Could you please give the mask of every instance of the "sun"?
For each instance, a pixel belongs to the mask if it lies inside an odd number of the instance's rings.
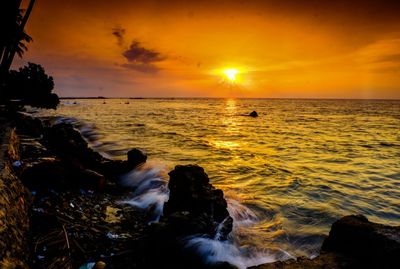
[[[236,75],[240,72],[236,69],[234,68],[231,68],[223,70],[223,73],[228,80],[233,83],[233,81],[234,83],[237,79]]]

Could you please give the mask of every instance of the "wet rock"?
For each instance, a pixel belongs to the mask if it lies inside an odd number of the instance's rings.
[[[90,169],[113,179],[118,176],[126,173],[130,171],[140,164],[145,162],[148,156],[142,151],[138,149],[134,149],[128,152],[128,160],[111,160],[104,157],[100,154],[89,147],[88,143],[84,140],[79,131],[75,130],[71,124],[65,123],[60,123],[46,129],[44,143],[52,150],[63,160],[76,166],[79,166]]]
[[[105,160],[99,165],[98,169],[105,175],[111,178],[117,179],[114,177],[117,177],[123,174],[127,173],[135,168],[138,165],[133,165],[127,161],[125,160]]]
[[[168,201],[164,206],[164,215],[170,223],[175,223],[180,221],[185,224],[193,222],[198,223],[194,228],[192,225],[181,227],[180,233],[188,234],[202,233],[214,237],[219,231],[221,239],[225,239],[232,229],[232,222],[227,209],[227,203],[223,196],[223,191],[214,188],[209,182],[209,178],[202,167],[195,165],[188,165],[184,166],[176,166],[174,170],[169,173],[170,179],[168,186],[170,191],[170,196]],[[219,226],[220,223],[226,224],[223,227]]]
[[[251,117],[258,117],[258,113],[256,111],[252,111],[249,115]]]
[[[42,190],[49,189],[62,190],[77,189],[81,188],[85,189],[100,190],[104,187],[105,179],[103,175],[89,169],[84,169],[77,167],[70,166],[58,158],[40,158],[34,162],[28,164],[27,166],[23,167],[20,177],[25,186],[26,186],[31,190]]]
[[[81,180],[79,180],[80,186],[81,187],[85,189],[96,190],[100,190],[100,191],[104,189],[106,181],[106,178],[101,174],[95,171],[89,169],[85,169],[80,171],[80,174]]]
[[[169,174],[170,178],[168,186],[170,191],[170,196],[168,201],[164,205],[163,215],[158,223],[151,224],[146,232],[149,236],[144,244],[143,251],[143,257],[148,268],[158,268],[162,267],[175,268],[218,268],[213,265],[204,263],[203,258],[199,256],[193,249],[186,248],[187,241],[193,236],[201,236],[223,240],[227,238],[232,229],[232,220],[227,210],[227,204],[222,191],[213,187],[209,182],[209,179],[203,168],[196,165],[186,165],[184,166],[177,166]],[[233,268],[225,264],[221,264],[220,268]],[[151,256],[147,257],[147,253],[151,253]]]
[[[32,190],[44,189],[49,187],[56,188],[63,188],[68,179],[66,176],[67,170],[63,166],[61,161],[55,158],[40,158],[40,159],[23,167],[20,177],[25,186]]]
[[[344,217],[333,224],[328,237],[324,242],[322,247],[322,251],[329,252],[336,252],[344,254],[351,257],[358,258],[371,263],[376,263],[383,267],[389,268],[392,266],[398,265],[398,257],[400,257],[400,226],[394,227],[370,222],[366,217],[359,215],[353,215]]]
[[[52,126],[46,129],[44,140],[44,143],[58,155],[61,159],[81,165],[97,171],[100,169],[100,164],[106,159],[98,153],[94,151],[88,147],[88,143],[84,140],[79,131],[75,130],[71,124],[61,123]]]
[[[147,153],[144,151],[140,149],[135,148],[127,152],[128,162],[131,166],[135,167],[141,164],[146,162],[147,158]]]
[[[16,115],[15,119],[16,125],[17,128],[19,133],[25,134],[29,134],[30,136],[39,137],[43,134],[43,130],[44,128],[41,120],[37,118],[33,117],[27,113],[22,112],[18,112]]]
[[[398,258],[400,255],[400,227],[395,227],[369,222],[366,217],[359,215],[350,215],[342,218],[334,223],[331,228],[329,235],[325,240],[322,246],[320,255],[313,259],[301,257],[296,260],[284,261],[261,265],[253,268],[262,269],[282,268],[291,269],[307,268],[316,269],[331,268],[329,269],[350,268],[398,268]]]

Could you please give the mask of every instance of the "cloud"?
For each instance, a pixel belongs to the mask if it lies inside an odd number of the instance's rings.
[[[130,46],[127,50],[123,52],[123,56],[128,60],[128,64],[123,64],[122,66],[127,68],[146,73],[155,73],[160,69],[154,64],[161,61],[166,58],[158,52],[154,50],[145,48],[137,41],[133,41]]]
[[[155,62],[162,61],[164,58],[160,53],[153,50],[147,49],[142,46],[141,45],[138,41],[133,41],[129,49],[124,52],[123,55],[129,62],[133,63],[146,64],[150,64]]]
[[[125,29],[121,27],[117,27],[112,29],[112,33],[117,39],[117,43],[119,46],[123,46],[125,40],[124,39],[125,33]]]

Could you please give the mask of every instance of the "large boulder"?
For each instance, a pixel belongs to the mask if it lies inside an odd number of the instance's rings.
[[[164,204],[164,216],[170,224],[177,226],[179,232],[183,234],[205,234],[213,238],[217,236],[221,239],[225,239],[232,229],[232,219],[229,214],[227,208],[227,203],[223,196],[222,190],[214,188],[209,182],[209,178],[202,167],[195,165],[187,165],[183,166],[179,165],[169,173],[170,179],[168,186],[170,191],[169,201]]]
[[[301,257],[296,260],[283,261],[252,267],[255,269],[297,269],[306,268],[315,269],[370,268],[399,268],[398,256],[400,258],[400,226],[394,227],[370,222],[366,217],[359,215],[351,215],[341,218],[332,225],[329,235],[324,241],[321,249],[321,253],[318,257],[311,259]]]
[[[398,260],[400,256],[400,226],[394,227],[370,222],[367,218],[361,215],[349,215],[351,216],[346,216],[335,222],[332,226],[328,237],[324,242],[321,250],[327,252],[336,252],[365,261],[369,264],[379,264],[379,267],[384,268],[394,268],[396,264],[399,265]]]
[[[158,223],[150,225],[147,232],[149,236],[143,246],[143,255],[147,268],[159,268],[163,267],[172,268],[190,268],[194,269],[207,268],[232,268],[228,263],[222,263],[217,265],[213,264],[205,264],[202,258],[194,250],[185,247],[188,241],[193,237],[200,236],[220,240],[225,240],[232,229],[232,220],[227,210],[227,203],[223,196],[223,191],[214,188],[209,182],[209,179],[203,168],[196,165],[186,165],[184,166],[177,166],[169,174],[170,178],[168,186],[170,191],[169,201],[164,204],[163,215]]]

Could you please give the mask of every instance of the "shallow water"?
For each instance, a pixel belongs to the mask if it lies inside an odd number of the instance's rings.
[[[258,253],[270,253],[276,250],[284,251],[286,256],[316,255],[323,239],[323,235],[328,233],[332,223],[342,216],[349,214],[365,214],[370,220],[392,225],[400,225],[400,101],[319,100],[209,99],[109,99],[105,100],[63,100],[59,109],[51,114],[75,118],[82,122],[80,129],[96,149],[114,158],[124,158],[127,150],[134,147],[144,148],[148,153],[149,159],[170,169],[177,164],[196,163],[205,168],[213,184],[223,190],[230,205],[230,213],[235,215],[235,240],[241,248],[257,249]],[[208,241],[198,238],[189,242],[202,246]],[[242,116],[254,110],[260,114],[258,118]],[[250,263],[240,261],[245,268]],[[215,248],[225,248],[221,244]],[[147,201],[155,197],[146,197]]]

